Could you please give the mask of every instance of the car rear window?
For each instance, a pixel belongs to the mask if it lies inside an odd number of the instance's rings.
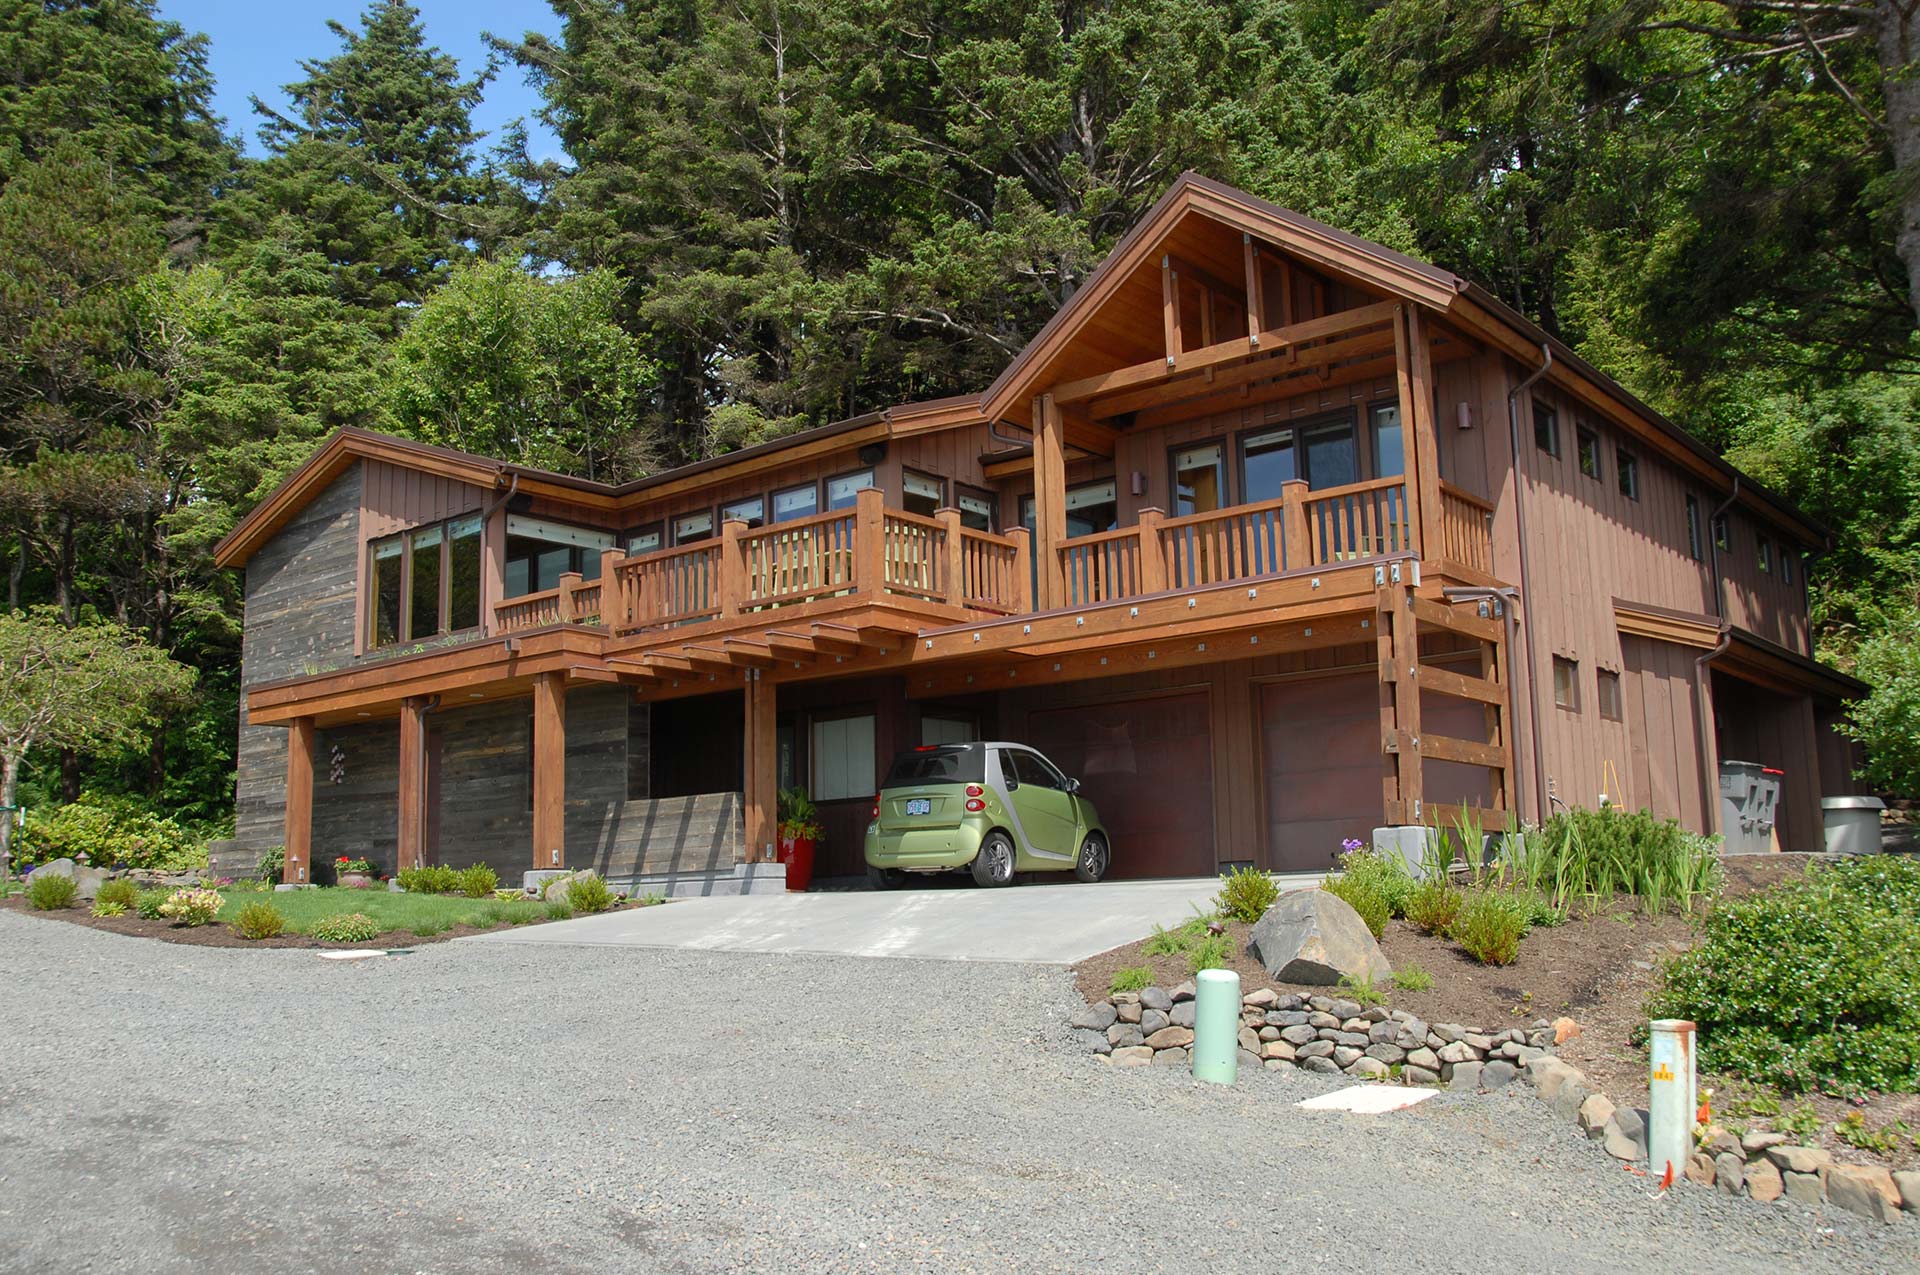
[[[981,783],[984,779],[984,749],[974,746],[936,746],[901,754],[895,759],[883,785],[887,788],[926,783]]]

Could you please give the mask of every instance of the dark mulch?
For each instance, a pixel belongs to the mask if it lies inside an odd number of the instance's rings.
[[[22,896],[0,899],[0,908],[35,918],[70,923],[124,935],[187,945],[229,948],[275,948],[350,949],[372,947],[414,947],[502,929],[545,924],[554,918],[542,917],[524,922],[519,927],[499,926],[489,927],[455,926],[431,936],[419,936],[406,929],[386,931],[365,942],[349,943],[322,941],[306,935],[289,933],[267,939],[251,940],[242,937],[228,924],[216,921],[200,927],[179,926],[163,919],[150,919],[131,914],[96,918],[83,906],[44,912],[30,908]],[[642,904],[618,904],[607,911],[625,910]]]

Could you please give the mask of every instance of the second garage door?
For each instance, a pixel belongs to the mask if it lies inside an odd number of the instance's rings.
[[[1198,692],[1035,712],[1028,717],[1028,741],[1081,783],[1083,793],[1095,803],[1113,838],[1113,877],[1212,875],[1215,871],[1212,757],[1208,694]]]

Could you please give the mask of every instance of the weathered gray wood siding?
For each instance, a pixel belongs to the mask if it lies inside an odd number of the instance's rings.
[[[254,555],[247,565],[242,650],[242,700],[236,780],[236,839],[256,852],[284,842],[286,728],[253,726],[246,721],[244,692],[260,684],[341,666],[353,657],[360,527],[362,466],[355,463]],[[325,783],[324,753],[316,779]],[[316,826],[315,858],[322,851]]]

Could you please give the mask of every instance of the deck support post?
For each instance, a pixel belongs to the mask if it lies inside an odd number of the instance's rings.
[[[1035,400],[1034,463],[1036,524],[1032,549],[1038,562],[1036,610],[1049,610],[1067,605],[1059,546],[1066,539],[1066,514],[1064,440],[1064,424],[1061,409],[1050,393]]]
[[[558,620],[563,623],[574,623],[576,619],[575,591],[581,586],[583,577],[581,572],[563,572],[559,577],[556,604]]]
[[[1014,614],[1026,614],[1038,609],[1034,583],[1034,564],[1032,554],[1032,535],[1026,527],[1015,527],[1003,533],[1014,542],[1012,570],[1013,574]]]
[[[536,870],[562,868],[565,864],[564,827],[565,799],[565,672],[548,672],[535,677],[533,692],[533,774],[532,865]]]
[[[624,594],[618,573],[619,564],[625,560],[623,549],[615,547],[602,550],[600,557],[600,597],[599,624],[610,633],[619,631],[630,622],[626,611]]]
[[[1420,419],[1431,420],[1431,412],[1420,412],[1419,399],[1421,389],[1414,380],[1414,358],[1410,340],[1408,306],[1404,303],[1394,306],[1393,325],[1398,410],[1403,440],[1404,498],[1405,502],[1404,523],[1410,542],[1394,548],[1426,556],[1427,546],[1424,538],[1422,474],[1437,465],[1437,457],[1430,449],[1433,441],[1420,433]]]
[[[884,494],[879,488],[869,487],[856,492],[854,523],[854,579],[857,592],[877,601],[885,595],[887,583],[887,555]]]
[[[943,527],[944,555],[940,596],[953,605],[966,606],[968,591],[965,576],[965,555],[964,530],[959,509],[955,507],[941,507],[934,515]]]
[[[303,885],[311,882],[310,865],[315,734],[315,720],[311,717],[297,717],[289,723],[282,882],[291,885]]]
[[[1411,583],[1392,582],[1381,585],[1377,593],[1376,618],[1383,770],[1383,815],[1385,824],[1417,824],[1425,821],[1420,716],[1419,656],[1416,620],[1412,609],[1413,591]]]
[[[1138,527],[1140,573],[1139,592],[1146,594],[1158,593],[1168,588],[1167,558],[1161,537],[1161,524],[1165,516],[1164,511],[1156,507],[1148,507],[1140,510],[1137,517]]]
[[[747,522],[742,518],[730,517],[723,521],[721,531],[722,547],[719,560],[717,588],[720,618],[730,618],[741,614],[744,609],[747,579],[745,560],[740,539],[748,530]]]
[[[778,800],[776,684],[765,676],[765,670],[749,669],[745,676],[744,755],[743,759],[744,857],[747,863],[768,862],[775,860],[778,836]]]
[[[1282,482],[1282,533],[1283,539],[1282,570],[1302,569],[1316,564],[1318,560],[1313,548],[1311,527],[1306,508],[1306,500],[1309,494],[1309,484],[1300,478]]]
[[[424,847],[426,822],[425,801],[425,718],[429,703],[425,697],[410,697],[401,702],[399,720],[398,817],[396,848],[396,871],[424,866]]]

